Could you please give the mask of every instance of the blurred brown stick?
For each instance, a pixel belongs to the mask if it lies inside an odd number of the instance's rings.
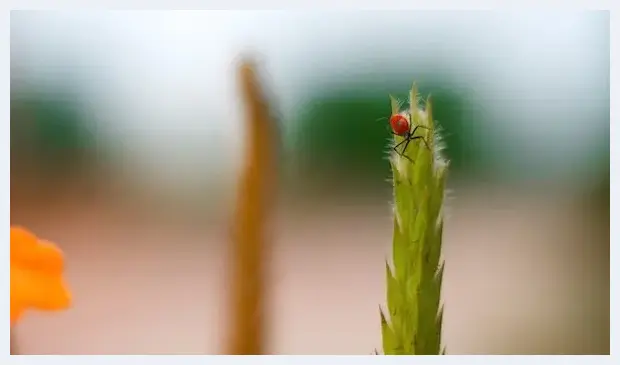
[[[247,135],[246,152],[239,188],[237,205],[233,219],[233,258],[232,315],[231,324],[232,336],[227,353],[237,355],[259,355],[265,353],[265,323],[264,314],[265,282],[265,268],[263,264],[267,258],[265,254],[269,248],[265,230],[268,213],[273,204],[273,187],[275,172],[275,149],[278,143],[275,123],[270,117],[268,106],[258,82],[255,67],[251,62],[243,61],[239,71],[242,91],[246,109],[246,131]]]

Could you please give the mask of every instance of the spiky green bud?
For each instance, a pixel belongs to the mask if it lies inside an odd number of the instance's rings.
[[[392,115],[400,114],[407,118],[414,128],[419,125],[414,135],[424,137],[411,140],[408,144],[407,149],[403,152],[404,143],[391,153],[390,159],[393,175],[394,205],[393,258],[392,266],[386,262],[387,280],[387,304],[389,317],[381,311],[383,351],[387,355],[434,355],[445,354],[441,341],[441,333],[443,310],[440,302],[443,270],[441,254],[443,225],[443,207],[448,163],[441,155],[442,145],[438,129],[432,117],[431,101],[428,99],[422,108],[415,84],[410,93],[410,109],[402,111],[397,100],[391,97]],[[403,136],[394,136],[392,148],[405,140]]]

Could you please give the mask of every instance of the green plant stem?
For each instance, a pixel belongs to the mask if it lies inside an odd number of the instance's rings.
[[[434,355],[445,354],[441,341],[441,333],[443,310],[440,300],[443,272],[443,265],[441,258],[442,234],[443,230],[442,207],[445,193],[445,183],[448,164],[440,155],[441,143],[432,115],[430,98],[427,99],[425,107],[420,109],[416,86],[410,92],[410,107],[408,111],[401,112],[397,101],[392,97],[392,114],[401,114],[410,120],[414,127],[420,125],[427,128],[418,128],[416,134],[424,137],[429,147],[420,139],[412,140],[404,153],[405,157],[393,152],[390,159],[393,174],[394,194],[394,204],[393,259],[392,265],[386,262],[387,280],[387,303],[389,318],[381,311],[383,351],[387,355]],[[394,144],[400,143],[404,137],[394,136]]]

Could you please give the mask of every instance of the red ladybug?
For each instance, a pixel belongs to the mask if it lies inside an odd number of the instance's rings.
[[[405,155],[405,152],[408,147],[409,143],[413,140],[420,139],[423,141],[427,148],[431,149],[430,148],[426,140],[423,136],[414,136],[414,135],[418,128],[429,129],[424,126],[418,125],[411,129],[412,126],[408,119],[404,116],[399,114],[395,114],[390,117],[389,121],[391,129],[393,134],[400,136],[404,138],[404,140],[395,145],[393,149],[397,154],[413,162],[409,156]],[[404,144],[404,145],[401,151],[398,151],[398,147]]]
[[[410,128],[410,124],[408,120],[403,115],[397,114],[392,116],[391,115],[389,122],[392,129],[393,133],[400,136],[404,136],[409,132]]]

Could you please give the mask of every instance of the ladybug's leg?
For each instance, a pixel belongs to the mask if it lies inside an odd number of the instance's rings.
[[[422,140],[422,141],[430,151],[430,148],[426,140],[423,136],[413,136],[415,137],[411,137],[410,140],[414,140],[418,139]]]
[[[393,147],[393,149],[398,155],[403,157],[410,161],[413,165],[414,162],[410,157],[404,154],[404,147],[402,151],[398,151],[398,147],[404,143],[406,143],[405,145],[405,149],[410,140],[409,135],[407,135],[404,140],[400,142]],[[407,178],[410,186],[412,183],[410,178]]]
[[[393,149],[398,155],[407,159],[412,163],[413,163],[413,161],[409,156],[405,155],[402,151],[398,151],[396,147],[396,145]]]
[[[404,153],[406,150],[411,140],[411,133],[407,132],[405,136],[403,136],[394,132],[394,131],[390,129],[390,133],[394,135],[403,137],[405,138],[394,146],[393,147],[394,152],[400,156],[405,158],[411,162],[413,165],[414,161],[411,158]],[[407,179],[410,185],[413,184],[409,176]],[[400,152],[398,149],[399,146],[403,145],[404,143],[404,146]],[[398,182],[397,185],[399,185]]]
[[[409,135],[407,135],[404,140],[400,142],[393,147],[393,149],[398,155],[408,159],[409,160],[413,163],[413,160],[404,154],[405,149],[406,149],[408,144],[410,140]],[[402,145],[404,142],[405,144],[404,148],[400,151],[398,151],[398,147]]]
[[[405,155],[405,153],[411,140],[411,135],[407,135],[405,142],[406,140],[406,142],[404,146],[401,151],[402,156],[407,158],[411,161],[413,162],[409,157]]]
[[[413,129],[410,134],[413,135],[416,131],[418,128],[422,128],[425,129],[430,130],[430,128],[422,125],[416,125]]]
[[[416,137],[411,137],[412,141],[414,139],[421,139],[429,150],[431,149],[426,139],[422,136],[414,136]],[[429,128],[421,125],[417,125],[413,130],[410,135],[412,136],[417,130],[418,128],[431,129]]]
[[[407,137],[397,144],[392,148],[396,151],[398,149],[396,148],[400,146],[404,143],[408,141],[408,135]],[[395,135],[397,135],[396,133]]]

